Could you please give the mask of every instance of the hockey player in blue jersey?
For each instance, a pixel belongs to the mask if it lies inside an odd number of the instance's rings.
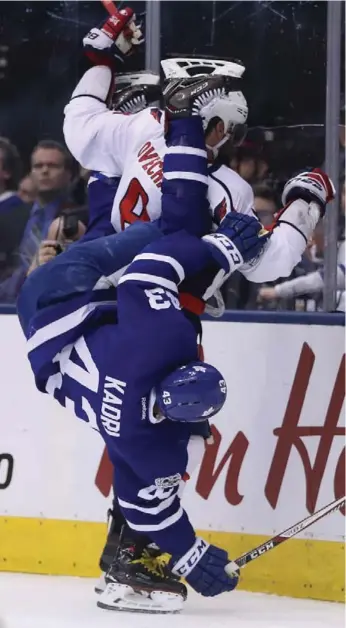
[[[119,281],[116,311],[114,304],[100,305],[96,316],[86,316],[82,306],[71,310],[71,303],[61,302],[42,309],[32,321],[27,333],[29,356],[38,389],[52,395],[64,406],[74,405],[76,415],[102,434],[115,469],[114,482],[120,505],[130,528],[139,533],[146,532],[157,545],[172,556],[170,567],[150,571],[151,560],[131,561],[131,546],[123,545],[107,576],[107,586],[98,603],[102,608],[168,612],[181,610],[186,595],[185,586],[171,572],[182,577],[202,595],[211,596],[232,590],[237,585],[237,573],[230,577],[224,572],[229,560],[226,552],[197,538],[186,513],[181,507],[179,489],[187,464],[187,448],[191,432],[190,424],[213,416],[223,405],[227,388],[220,373],[209,365],[198,361],[196,331],[179,306],[178,285],[195,277],[206,268],[214,268],[215,274],[228,275],[245,260],[257,255],[262,247],[257,221],[248,216],[230,215],[216,233],[200,239],[183,231],[160,237],[137,256]],[[96,246],[102,261],[105,248],[112,251],[117,236],[109,236],[84,245],[79,262],[91,268],[94,264]],[[64,254],[72,263],[76,264],[72,248]]]
[[[198,362],[196,330],[179,306],[178,285],[194,283],[206,273],[213,284],[216,276],[220,282],[243,263],[257,256],[265,243],[259,223],[253,218],[236,214],[228,216],[215,234],[206,235],[201,241],[197,236],[208,213],[203,186],[189,178],[182,196],[174,197],[174,178],[163,193],[162,232],[154,225],[133,225],[127,233],[150,228],[153,243],[137,256],[121,279],[118,288],[117,301],[102,302],[102,291],[89,288],[117,268],[117,235],[76,246],[32,274],[24,286],[18,304],[18,310],[28,342],[29,357],[38,389],[52,395],[63,405],[73,405],[77,416],[101,432],[115,467],[115,488],[125,517],[132,531],[149,534],[151,539],[172,555],[171,566],[152,570],[152,558],[134,560],[126,538],[108,574],[108,584],[98,603],[101,607],[163,612],[180,610],[187,591],[177,578],[182,575],[201,595],[214,595],[231,590],[237,585],[237,575],[230,577],[223,571],[228,559],[226,552],[197,539],[186,514],[180,505],[179,486],[187,465],[187,446],[191,432],[190,424],[215,414],[224,402],[225,388],[221,375],[212,367]],[[170,128],[170,139],[177,147],[186,141],[185,120],[177,120]],[[197,161],[193,154],[184,167],[190,169],[207,167],[199,155]],[[59,292],[59,287],[67,284],[72,288],[69,294]],[[172,159],[167,154],[166,167],[172,171]],[[200,150],[198,133],[193,148]],[[188,121],[198,128],[196,119]]]

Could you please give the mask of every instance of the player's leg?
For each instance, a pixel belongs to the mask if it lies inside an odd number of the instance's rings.
[[[106,581],[105,576],[116,557],[120,543],[121,536],[126,543],[132,548],[133,559],[140,559],[144,553],[154,559],[161,555],[161,551],[151,540],[147,535],[134,534],[129,527],[121,510],[116,493],[114,488],[114,495],[112,505],[107,514],[108,520],[108,529],[106,541],[100,558],[99,565],[102,573],[95,587],[95,592],[99,594],[103,592],[106,586]]]
[[[119,540],[122,529],[126,522],[121,510],[117,497],[114,494],[112,506],[107,512],[108,522],[108,532],[106,542],[100,558],[100,562],[99,565],[102,572],[106,572],[109,568],[116,553],[117,548],[119,544]]]
[[[97,603],[100,608],[111,610],[127,610],[147,612],[175,612],[180,611],[187,596],[186,587],[181,582],[179,577],[173,574],[168,564],[170,556],[162,553],[156,545],[150,542],[150,538],[142,533],[131,528],[126,522],[120,532],[115,554],[104,580],[106,587],[106,591],[101,593]],[[122,493],[124,485],[132,485],[138,487],[143,486],[130,465],[117,458],[117,484],[118,488]],[[152,458],[152,449],[150,454],[143,452],[143,467],[149,468],[149,457]],[[132,497],[137,497],[138,491],[137,487]]]
[[[187,445],[190,435],[189,427],[171,422],[165,426],[150,424],[150,392],[167,368],[167,360],[170,368],[197,359],[196,331],[177,307],[162,310],[160,317],[162,321],[157,330],[156,312],[161,311],[150,307],[145,291],[147,284],[125,282],[119,289],[119,325],[109,327],[110,338],[107,351],[102,347],[97,347],[101,370],[114,380],[124,382],[117,420],[113,428],[112,422],[98,413],[98,425],[107,447],[109,457],[115,469],[114,489],[122,509],[130,501],[130,534],[121,539],[117,554],[106,577],[108,594],[102,594],[98,603],[105,608],[166,612],[180,609],[186,595],[186,590],[168,567],[164,557],[160,558],[147,553],[146,548],[140,553],[137,545],[143,542],[142,534],[149,535],[153,541],[150,524],[161,526],[161,520],[156,524],[153,515],[162,513],[162,522],[179,511],[179,503],[173,503],[187,466]],[[140,493],[143,489],[146,496],[150,486],[156,491],[155,480],[161,497],[160,482],[173,476],[173,501],[167,501],[161,506],[161,498],[149,493],[142,506]],[[132,316],[124,313],[125,301],[131,306]],[[152,333],[158,331],[154,353]],[[112,347],[111,336],[116,329],[117,336]],[[146,520],[136,526],[138,516],[143,516]],[[139,303],[136,296],[143,296],[143,302]],[[177,456],[173,450],[172,443],[176,444]],[[148,316],[156,326],[151,326]],[[109,391],[105,398],[112,398]]]
[[[20,292],[17,305],[21,324],[25,333],[31,319],[39,310],[84,293],[91,293],[102,277],[110,277],[109,282],[105,281],[103,287],[110,287],[115,279],[115,274],[132,262],[133,257],[142,251],[144,247],[162,235],[154,223],[137,222],[123,232],[100,238],[96,240],[72,246],[66,251],[46,264],[38,268],[28,276]]]
[[[166,555],[162,553],[159,547],[152,541],[148,535],[140,534],[134,534],[127,524],[123,514],[114,487],[114,494],[112,506],[108,511],[108,530],[106,542],[101,555],[99,564],[102,574],[95,588],[96,593],[100,593],[105,589],[106,585],[105,574],[110,568],[117,554],[121,535],[123,535],[123,541],[130,545],[132,548],[134,559],[139,559],[145,554],[155,560],[160,557],[160,561],[165,560]],[[205,449],[212,440],[212,436],[209,421],[207,420],[202,422],[193,423],[189,426],[190,432],[190,437],[188,443],[188,460],[186,469],[186,473],[183,479],[181,490],[183,491],[186,484],[197,467],[200,463]]]
[[[99,565],[102,572],[95,589],[96,593],[100,593],[106,588],[106,582],[105,575],[111,566],[116,557],[120,541],[121,534],[123,533],[124,541],[132,547],[133,555],[134,559],[138,559],[144,554],[155,560],[160,557],[160,561],[165,560],[166,554],[162,553],[159,547],[152,541],[148,535],[140,534],[134,534],[127,524],[123,514],[114,487],[114,496],[112,506],[108,511],[108,531],[106,541],[100,559]],[[200,463],[205,449],[212,440],[212,436],[209,421],[207,420],[202,422],[193,423],[189,426],[190,436],[188,443],[188,460],[185,475],[181,487],[182,492],[191,476]]]

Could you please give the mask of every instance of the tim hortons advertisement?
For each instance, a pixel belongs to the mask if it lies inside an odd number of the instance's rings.
[[[184,500],[194,524],[198,529],[270,535],[279,532],[345,493],[345,430],[344,409],[345,385],[344,330],[340,327],[209,322],[204,324],[204,344],[206,360],[217,365],[228,383],[228,400],[213,427],[214,443],[206,448],[203,459],[187,485]],[[49,398],[36,392],[25,355],[25,345],[15,316],[1,316],[0,333],[4,357],[0,363],[2,411],[0,417],[0,515],[95,521],[103,521],[111,498],[112,470],[100,437]],[[344,513],[337,513],[312,527],[303,536],[308,538],[341,541],[344,528]]]

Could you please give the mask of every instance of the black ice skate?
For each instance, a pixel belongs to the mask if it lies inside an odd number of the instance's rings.
[[[149,546],[141,552],[138,558],[138,549],[127,541],[121,541],[116,557],[113,562],[105,577],[106,585],[104,592],[100,595],[97,603],[98,607],[109,610],[125,610],[135,612],[164,613],[176,613],[180,611],[187,596],[187,589],[171,571],[167,564],[169,556],[161,554],[156,546]]]
[[[152,544],[150,538],[145,535],[137,535],[135,537],[127,525],[115,498],[113,505],[113,509],[109,509],[107,513],[108,527],[107,539],[100,558],[99,565],[102,573],[95,587],[95,593],[100,594],[105,590],[106,586],[105,576],[117,554],[120,542],[120,537],[133,547],[135,552],[134,559],[140,558],[145,547],[154,558],[162,553],[155,544]]]

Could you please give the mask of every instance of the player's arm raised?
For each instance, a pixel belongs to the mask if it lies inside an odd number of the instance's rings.
[[[85,73],[74,90],[70,101],[65,108],[64,133],[66,144],[73,155],[82,166],[88,169],[101,171],[111,176],[121,175],[130,137],[135,137],[139,132],[145,142],[146,136],[154,137],[157,132],[162,132],[159,124],[148,111],[130,116],[112,112],[107,107],[113,89],[115,64],[130,54],[141,41],[141,30],[136,26],[134,12],[130,9],[125,9],[110,18],[99,28],[93,28],[82,41],[86,55],[95,65]]]
[[[335,197],[335,189],[329,176],[317,168],[311,172],[305,172],[298,175],[287,182],[283,190],[282,201],[284,207],[281,211],[271,231],[271,236],[262,254],[255,262],[241,268],[241,273],[251,281],[259,283],[266,281],[272,281],[280,277],[285,277],[290,275],[294,267],[299,263],[307,245],[308,240],[311,236],[319,220],[324,216],[327,204]]]

